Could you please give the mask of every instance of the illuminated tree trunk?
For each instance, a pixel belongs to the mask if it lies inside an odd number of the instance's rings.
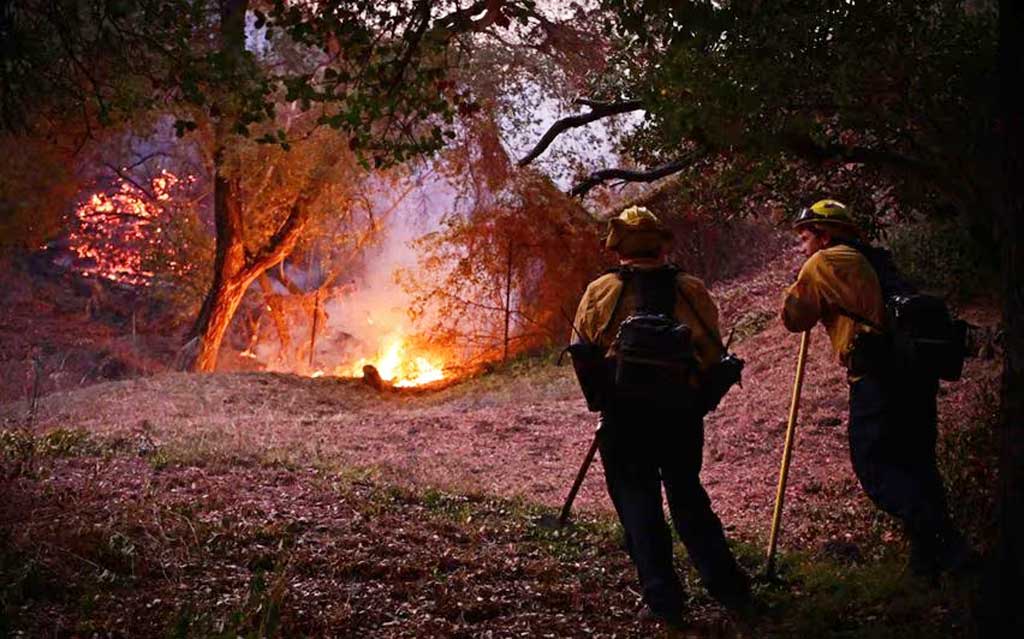
[[[242,235],[242,213],[236,185],[217,173],[215,180],[214,212],[216,232],[216,247],[213,282],[207,294],[193,330],[194,336],[198,338],[198,349],[193,366],[194,370],[208,372],[215,370],[218,354],[223,338],[238,307],[252,279],[245,277],[246,258]],[[219,168],[222,149],[218,149],[215,155],[215,167]]]
[[[214,127],[213,169],[214,173],[214,213],[216,236],[213,280],[193,329],[193,337],[198,339],[198,349],[192,366],[193,370],[210,372],[215,369],[219,350],[224,336],[249,284],[241,275],[245,267],[246,259],[243,236],[242,209],[238,185],[223,174],[224,157],[234,119],[232,111],[225,103],[219,110]],[[237,73],[245,46],[244,29],[248,0],[220,0],[220,44],[226,73]]]
[[[218,174],[215,179],[215,206],[216,250],[213,281],[191,334],[197,341],[197,352],[191,368],[202,373],[215,370],[220,347],[231,321],[249,286],[261,275],[291,253],[308,219],[307,193],[316,189],[304,189],[282,225],[260,250],[250,253],[244,247],[244,215],[237,183]]]
[[[301,191],[284,223],[262,248],[254,252],[247,252],[244,241],[244,211],[239,183],[224,173],[224,159],[236,120],[231,109],[226,104],[219,112],[214,128],[214,216],[216,232],[216,243],[213,280],[191,333],[197,348],[191,367],[194,371],[211,372],[215,370],[219,351],[224,337],[247,289],[257,277],[286,257],[294,247],[308,217],[307,189]],[[229,74],[240,73],[245,47],[245,17],[249,0],[222,0],[220,6],[220,32],[225,71]]]

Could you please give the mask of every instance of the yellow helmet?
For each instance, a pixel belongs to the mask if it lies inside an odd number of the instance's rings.
[[[852,216],[849,208],[841,202],[831,199],[823,199],[800,211],[792,226],[796,230],[811,225],[830,225],[859,234],[859,228]]]
[[[624,209],[620,215],[609,220],[609,229],[606,241],[606,248],[622,252],[622,241],[628,237],[633,238],[630,244],[636,244],[638,240],[647,240],[639,243],[644,244],[650,244],[655,247],[671,242],[673,235],[671,231],[661,223],[659,219],[647,208],[635,206]]]

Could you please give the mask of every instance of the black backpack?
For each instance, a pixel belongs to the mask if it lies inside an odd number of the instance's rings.
[[[698,368],[690,326],[674,318],[677,292],[677,268],[670,266],[656,269],[633,269],[626,267],[617,270],[623,284],[621,296],[625,295],[627,288],[636,293],[637,307],[620,324],[613,345],[615,356],[613,381],[614,393],[618,400],[639,401],[692,400],[689,381]]]
[[[853,372],[883,371],[895,375],[933,376],[946,381],[960,380],[967,351],[968,323],[954,318],[944,300],[938,297],[922,293],[905,279],[896,267],[889,251],[856,241],[843,242],[863,254],[878,276],[885,304],[886,326],[880,326],[851,312],[840,309],[842,314],[878,330],[880,334],[860,333],[854,343],[850,365]]]

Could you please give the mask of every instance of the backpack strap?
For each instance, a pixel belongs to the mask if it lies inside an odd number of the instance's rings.
[[[598,333],[596,341],[599,341],[609,328],[617,313],[621,306],[627,284],[631,280],[634,270],[626,266],[614,267],[605,271],[606,274],[615,273],[619,278],[622,284],[619,290],[611,313]]]
[[[895,295],[909,295],[919,293],[918,288],[908,281],[895,264],[892,254],[887,250],[856,239],[844,239],[836,243],[856,250],[864,257],[875,272],[885,298]]]
[[[679,296],[683,301],[697,320],[700,325],[706,334],[711,337],[713,343],[717,345],[723,354],[727,352],[719,334],[711,329],[704,320],[683,290],[677,285],[676,289]]]
[[[870,320],[858,314],[848,310],[840,306],[836,306],[835,308],[838,313],[857,322],[865,325],[882,333],[886,333],[888,332],[885,328]]]
[[[891,262],[891,258],[882,250],[861,241],[847,238],[837,243],[850,247],[860,253],[871,267],[879,281],[884,300],[891,292],[887,288],[909,290],[913,288],[902,277]],[[836,305],[835,308],[838,313],[882,333],[888,332],[884,327],[866,318],[843,307]]]

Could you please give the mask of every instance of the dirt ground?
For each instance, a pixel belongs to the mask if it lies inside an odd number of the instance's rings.
[[[80,427],[104,436],[142,438],[182,458],[215,455],[277,461],[300,467],[358,467],[390,481],[474,494],[521,498],[554,507],[561,504],[593,435],[597,418],[585,408],[569,368],[535,363],[480,377],[434,392],[379,394],[357,381],[260,373],[198,375],[167,373],[47,395],[40,400],[35,428]],[[800,262],[795,252],[782,263],[751,278],[721,284],[712,291],[720,303],[723,327],[736,326],[736,352],[746,360],[743,386],[734,388],[707,421],[703,481],[730,535],[756,544],[765,540],[775,492],[799,337],[786,332],[774,314],[778,295]],[[787,497],[782,547],[855,553],[899,540],[886,517],[880,516],[861,493],[850,466],[846,438],[846,384],[843,372],[832,360],[826,336],[819,327],[813,334]],[[968,362],[963,381],[941,388],[940,421],[947,432],[985,417],[998,372],[995,362]],[[587,477],[576,503],[578,509],[609,512],[599,458]],[[14,421],[26,410],[24,401],[0,405],[0,419]]]
[[[130,362],[137,345],[125,340],[124,317],[94,325],[77,305],[79,297],[41,297],[27,288],[6,294],[20,305],[0,321],[5,397],[0,415],[0,636],[193,637],[325,636],[348,637],[652,637],[664,629],[640,618],[639,590],[605,493],[600,458],[595,461],[576,502],[576,527],[546,532],[536,517],[558,511],[593,436],[597,418],[586,410],[569,368],[529,359],[440,389],[378,392],[357,380],[260,373],[144,374],[171,362],[109,368],[111,362]],[[816,557],[824,564],[793,560],[795,582],[757,589],[765,607],[755,629],[729,617],[708,598],[680,551],[678,563],[687,583],[688,636],[965,636],[963,591],[923,589],[902,577],[902,537],[862,494],[851,471],[846,440],[846,382],[820,329],[813,334],[781,539],[783,557]],[[801,261],[792,252],[772,267],[713,288],[726,330],[735,327],[735,351],[747,361],[743,382],[707,420],[702,480],[748,571],[759,570],[774,497],[799,337],[785,332],[775,315],[779,295]],[[990,460],[963,455],[964,444],[992,419],[999,364],[973,360],[960,383],[944,385],[940,395],[941,462],[969,494],[982,494],[993,482]],[[53,332],[51,343],[36,354],[48,376],[34,413],[24,396],[22,364],[32,342]],[[970,308],[968,319],[991,324],[993,313]],[[108,374],[129,379],[96,383]]]

